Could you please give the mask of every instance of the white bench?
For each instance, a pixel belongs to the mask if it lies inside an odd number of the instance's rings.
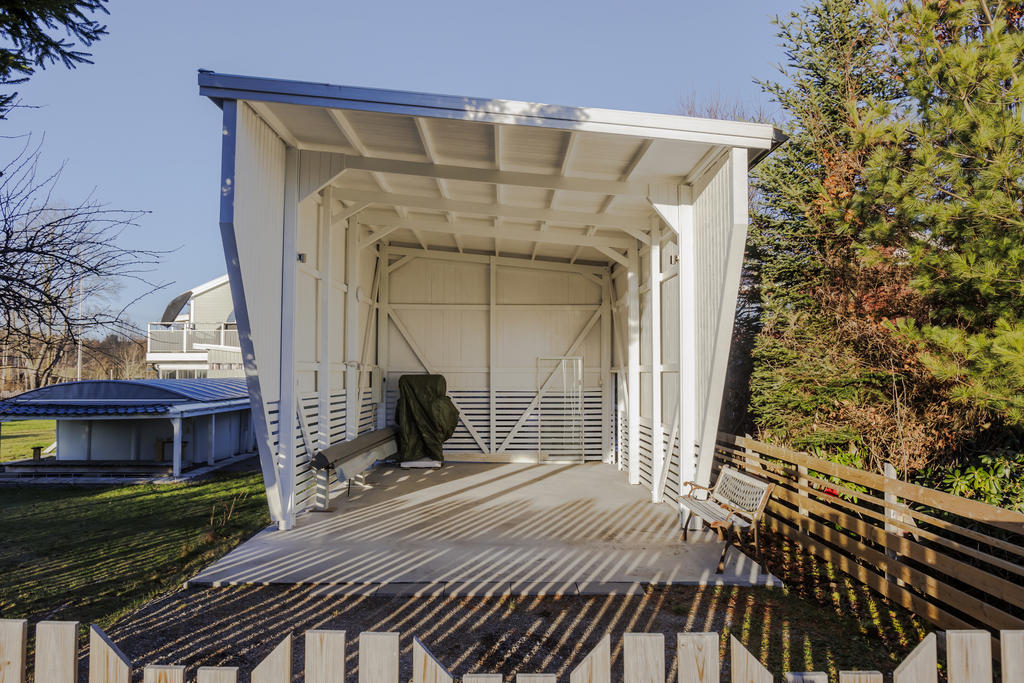
[[[758,562],[763,565],[758,536],[758,525],[774,484],[723,466],[713,489],[688,481],[683,485],[690,487],[690,493],[679,497],[682,526],[682,540],[686,541],[690,517],[697,516],[718,532],[720,538],[726,541],[716,572],[721,573],[724,568],[724,563],[729,544],[726,534],[734,529],[741,544],[744,533],[752,528]],[[696,496],[697,492],[703,492],[703,499]]]

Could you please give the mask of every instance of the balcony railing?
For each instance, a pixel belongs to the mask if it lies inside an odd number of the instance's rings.
[[[210,347],[218,347],[239,348],[238,329],[218,323],[190,323],[176,322],[174,323],[148,323],[147,352],[151,354],[158,353],[191,353],[203,351]]]

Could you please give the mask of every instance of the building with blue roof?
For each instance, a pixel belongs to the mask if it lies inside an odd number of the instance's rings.
[[[37,453],[33,460],[6,464],[4,473],[42,475],[60,470],[61,474],[75,474],[75,467],[90,475],[148,471],[180,477],[190,469],[214,466],[255,451],[249,399],[245,380],[241,378],[203,378],[193,379],[89,380],[50,385],[26,392],[0,402],[0,423],[28,419],[55,419],[57,423],[57,451],[55,457],[43,459]]]

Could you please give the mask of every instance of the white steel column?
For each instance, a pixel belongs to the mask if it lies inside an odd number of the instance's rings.
[[[697,387],[695,269],[695,221],[691,186],[680,186],[679,191],[678,218],[679,271],[678,278],[679,294],[678,298],[679,312],[678,318],[679,330],[679,361],[680,459],[680,484],[696,480],[696,462],[695,445],[697,438]],[[685,494],[690,491],[681,487],[680,494]]]
[[[640,377],[639,362],[640,340],[639,303],[639,258],[636,246],[629,248],[628,257],[630,265],[627,271],[627,317],[628,321],[627,370],[627,412],[628,434],[627,442],[628,460],[628,480],[630,484],[639,484],[639,430],[640,408]]]
[[[173,437],[172,444],[172,475],[176,477],[180,476],[182,468],[182,423],[180,417],[172,417],[171,421]],[[91,423],[87,422],[86,424],[91,428]]]
[[[609,267],[601,275],[602,284],[601,289],[601,356],[600,360],[601,370],[602,410],[602,457],[604,462],[612,464],[614,457],[613,441],[611,432],[613,423],[612,416],[612,387],[613,377],[611,373],[612,325],[611,276]]]
[[[319,281],[319,311],[318,320],[319,326],[317,390],[318,394],[318,421],[317,440],[318,448],[322,449],[331,445],[330,430],[330,407],[332,360],[332,345],[331,332],[333,276],[332,271],[331,212],[333,204],[333,188],[329,185],[322,190],[318,217],[319,227],[318,263]]]
[[[346,281],[345,362],[346,366],[345,383],[347,401],[346,412],[346,440],[354,439],[358,434],[359,412],[359,363],[360,357],[358,329],[359,317],[358,287],[359,283],[359,258],[358,237],[359,225],[355,216],[347,220],[346,237],[346,264],[345,275]]]
[[[212,466],[215,462],[216,444],[216,413],[212,413],[209,415],[208,436],[208,441],[209,451],[207,457],[207,464]]]
[[[388,245],[379,245],[379,260],[380,268],[378,294],[377,319],[377,364],[380,369],[379,378],[381,383],[380,392],[382,404],[377,412],[376,429],[384,429],[387,425],[387,400],[388,382],[387,378],[389,361],[388,350],[389,339],[388,335],[390,324],[389,287],[390,255]]]
[[[648,274],[649,298],[650,346],[649,350],[651,369],[651,391],[650,412],[652,424],[652,502],[660,502],[661,494],[658,488],[664,466],[663,428],[662,421],[662,364],[661,341],[661,255],[660,251],[661,225],[659,220],[653,219],[652,224]]]
[[[489,278],[489,296],[488,319],[489,328],[488,339],[488,380],[490,412],[489,423],[489,437],[488,441],[490,452],[497,453],[497,443],[496,439],[497,429],[495,367],[497,352],[497,339],[496,308],[497,266],[495,257],[490,257],[488,266]]]
[[[285,161],[284,204],[282,254],[280,360],[280,399],[278,408],[279,452],[279,467],[282,502],[282,517],[278,525],[282,531],[293,528],[295,519],[296,421],[296,388],[294,351],[297,266],[298,188],[298,149],[287,147]]]

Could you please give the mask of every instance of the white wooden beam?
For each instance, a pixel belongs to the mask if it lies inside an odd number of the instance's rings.
[[[331,445],[330,430],[330,390],[333,355],[333,346],[331,336],[331,325],[333,298],[332,219],[331,212],[334,201],[331,187],[327,186],[321,192],[321,202],[319,208],[319,260],[318,267],[319,275],[318,356],[319,364],[317,378],[318,406],[318,422],[317,445],[322,449]]]
[[[498,227],[465,221],[450,223],[440,216],[421,216],[403,219],[377,212],[366,212],[359,217],[361,221],[376,228],[386,228],[390,227],[410,229],[436,233],[466,235],[524,241],[538,241],[548,243],[625,249],[636,243],[633,239],[626,236],[614,235],[589,235],[569,229],[550,229],[543,232],[522,228],[507,226]]]
[[[331,215],[330,219],[330,223],[332,226],[341,222],[357,214],[369,206],[369,202],[355,202],[347,207],[343,207],[340,211]]]
[[[600,364],[601,368],[602,416],[602,458],[605,463],[612,463],[614,456],[611,437],[612,423],[612,376],[611,372],[612,340],[611,280],[609,270],[601,275],[601,328],[600,335],[601,353]]]
[[[281,494],[282,498],[282,518],[278,525],[281,530],[292,529],[295,521],[296,424],[295,333],[295,321],[297,282],[298,233],[298,150],[289,146],[286,151],[281,277],[280,384],[278,439]]]
[[[639,258],[637,247],[632,247],[629,253],[630,264],[627,275],[627,315],[628,319],[627,368],[627,382],[628,386],[627,413],[628,434],[627,439],[628,465],[628,480],[630,484],[639,484],[639,430],[640,408],[640,376],[639,361],[640,339],[639,302]]]
[[[182,466],[182,417],[174,417],[171,419],[172,431],[172,476],[177,477],[181,476]],[[91,429],[92,423],[87,421],[87,429]]]
[[[531,270],[547,270],[573,273],[577,274],[586,282],[596,287],[600,286],[600,276],[607,266],[584,264],[573,264],[543,260],[533,261],[526,257],[503,256],[497,258],[498,265]],[[463,263],[471,262],[484,264],[488,263],[491,256],[483,254],[466,253],[462,254],[449,251],[432,250],[428,252],[411,247],[389,246],[392,255],[399,255],[406,258],[395,262],[391,266],[391,272],[407,262],[405,259],[423,258],[453,261]],[[594,279],[595,274],[598,279]]]
[[[489,327],[488,336],[488,382],[490,405],[490,429],[489,440],[490,452],[496,452],[497,425],[496,392],[497,338],[497,322],[496,318],[497,312],[497,257],[491,257],[488,264],[489,288],[488,323]]]
[[[358,330],[359,318],[359,307],[358,294],[360,253],[358,247],[359,223],[354,217],[349,219],[346,230],[345,269],[346,290],[345,323],[344,333],[345,343],[346,441],[358,437],[359,407],[359,365],[360,355]]]
[[[377,429],[384,429],[387,425],[386,407],[387,403],[389,361],[390,316],[390,297],[389,280],[391,271],[389,247],[385,244],[378,247],[381,269],[377,303],[377,364],[380,368],[380,376],[381,386],[380,390],[382,403],[377,412]]]
[[[678,223],[673,228],[678,234],[679,270],[678,282],[679,394],[678,398],[680,431],[680,484],[696,480],[696,465],[695,444],[697,439],[697,369],[695,267],[695,221],[693,199],[689,185],[678,188]],[[681,487],[680,495],[688,493],[690,489]]]
[[[342,188],[336,188],[336,195],[339,199],[358,202],[367,202],[397,207],[396,209],[418,209],[453,212],[490,217],[498,217],[536,221],[545,221],[556,224],[590,226],[618,229],[622,226],[643,230],[647,228],[646,219],[632,217],[509,205],[499,206],[494,204],[414,195],[397,194],[386,190],[380,192]]]
[[[650,326],[649,353],[651,368],[651,398],[649,407],[652,425],[652,502],[661,502],[658,486],[665,463],[663,440],[662,407],[662,363],[661,340],[661,279],[660,226],[654,221],[648,258],[649,262],[648,276],[649,290],[649,313],[648,317]]]

